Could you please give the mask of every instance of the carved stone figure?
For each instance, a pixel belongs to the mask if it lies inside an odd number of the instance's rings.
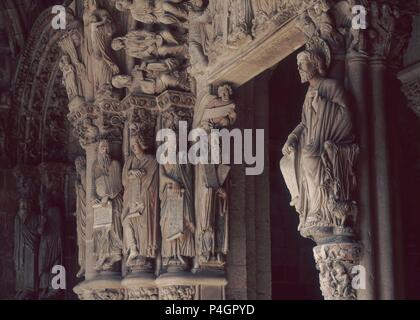
[[[19,198],[18,211],[15,218],[14,235],[14,260],[16,276],[16,298],[22,300],[31,299],[35,298],[37,284],[36,283],[35,268],[36,262],[35,258],[39,247],[39,237],[38,230],[39,220],[33,211],[34,207],[28,198]]]
[[[107,140],[100,140],[98,147],[98,157],[92,167],[92,199],[94,199],[94,230],[93,234],[94,242],[94,251],[96,259],[95,269],[98,271],[111,271],[122,258],[122,229],[121,218],[123,203],[122,195],[121,168],[119,162],[112,159],[110,155],[109,144]]]
[[[196,198],[195,209],[196,207],[196,244],[198,261],[195,262],[202,266],[209,265],[221,268],[224,264],[224,255],[226,255],[228,250],[228,205],[227,184],[230,167],[225,165],[199,164],[196,170],[196,192],[201,196]],[[209,133],[211,129],[219,129],[227,127],[233,124],[236,119],[235,105],[231,99],[232,89],[227,85],[223,85],[218,88],[218,97],[210,94],[204,97],[200,103],[194,121]],[[220,152],[220,150],[210,150],[210,152]],[[195,268],[199,268],[196,264]]]
[[[110,84],[113,76],[119,73],[119,68],[113,61],[109,52],[113,33],[113,26],[111,18],[109,14],[106,10],[97,8],[97,0],[85,0],[85,9],[83,17],[84,25],[84,57],[88,79],[92,83],[95,94],[104,84]]]
[[[160,219],[162,239],[162,255],[164,265],[175,265],[179,264],[185,267],[188,263],[183,259],[186,257],[195,257],[194,236],[195,229],[194,216],[193,187],[193,183],[192,179],[193,175],[192,169],[189,165],[171,164],[161,165],[160,178],[161,221]]]
[[[77,200],[76,209],[75,216],[76,214],[77,228],[78,252],[78,261],[80,268],[79,272],[77,274],[77,278],[83,277],[85,273],[86,249],[86,158],[83,156],[79,156],[75,161],[76,173],[76,177],[75,188]]]
[[[208,63],[208,49],[209,41],[208,37],[211,18],[208,11],[205,10],[203,0],[191,0],[191,8],[189,14],[189,51],[191,58],[191,63],[193,67],[198,63],[197,70],[207,67]]]
[[[229,6],[228,31],[228,43],[231,45],[238,45],[238,42],[243,42],[252,40],[251,31],[254,14],[252,6],[251,0],[230,0]]]
[[[172,71],[172,69],[177,67],[178,63],[175,59],[170,58],[158,63],[142,63],[142,65],[135,66],[132,72],[132,76],[121,75],[114,77],[112,82],[115,88],[128,88],[130,93],[143,93],[152,95],[161,93],[168,89],[175,89],[189,91],[190,89],[190,84],[187,72],[182,70],[180,71]]]
[[[63,74],[63,85],[66,87],[67,93],[69,100],[71,100],[76,97],[80,95],[80,94],[77,81],[76,70],[74,66],[72,64],[69,56],[68,55],[64,55],[61,60],[59,66]]]
[[[165,58],[169,56],[179,57],[183,58],[187,53],[187,45],[180,45],[178,41],[175,39],[169,31],[162,31],[158,33],[145,30],[135,30],[129,32],[126,36],[114,38],[111,44],[113,50],[118,51],[124,49],[129,56],[143,60],[148,60],[161,58]]]
[[[188,15],[186,10],[183,5],[184,0],[146,0],[148,1],[140,0],[116,0],[116,8],[121,11],[130,11],[134,19],[140,22],[147,24],[161,23],[166,25],[175,24],[183,25]]]
[[[310,84],[305,100],[302,113],[302,121],[289,136],[282,150],[284,155],[280,165],[284,178],[292,196],[291,205],[295,207],[300,217],[299,229],[305,237],[318,238],[317,231],[310,229],[314,227],[325,227],[350,228],[355,224],[356,205],[351,199],[351,192],[355,186],[355,175],[353,171],[353,165],[359,150],[354,141],[349,105],[344,89],[337,81],[326,78],[326,67],[323,55],[316,51],[304,51],[298,55],[298,66],[302,81]]]
[[[41,220],[39,228],[38,226],[38,231],[41,236],[40,247],[39,252],[38,267],[40,283],[39,286],[41,299],[51,299],[56,297],[61,293],[52,288],[52,279],[53,275],[51,271],[55,265],[62,265],[62,249],[61,226],[61,217],[59,208],[55,207],[47,208],[47,216],[41,215]]]
[[[124,231],[124,250],[128,257],[126,263],[128,267],[151,267],[150,260],[157,258],[158,240],[158,195],[159,177],[158,164],[154,156],[144,153],[149,148],[140,136],[135,136],[131,138],[131,145],[132,153],[126,161],[123,171],[123,184],[125,189],[124,198],[123,223]]]

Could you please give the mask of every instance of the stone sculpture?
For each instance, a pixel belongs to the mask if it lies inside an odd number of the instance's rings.
[[[148,147],[141,136],[135,136],[130,139],[132,153],[128,158],[124,166],[123,173],[123,184],[125,189],[124,198],[124,207],[122,216],[124,231],[124,252],[128,256],[126,264],[129,268],[142,267],[151,268],[151,259],[157,258],[158,240],[158,183],[159,171],[158,164],[154,156],[145,153]]]
[[[184,0],[150,0],[146,1],[142,0],[116,0],[116,8],[121,11],[130,11],[134,19],[145,24],[151,24],[160,23],[166,25],[176,24],[183,25],[188,15],[186,9],[183,5]]]
[[[282,150],[284,155],[280,164],[283,175],[292,196],[291,205],[295,207],[300,217],[299,229],[303,235],[317,239],[319,231],[311,230],[312,227],[319,228],[323,227],[352,228],[355,222],[356,204],[351,199],[351,193],[356,183],[353,168],[359,149],[354,140],[349,104],[343,87],[335,80],[326,78],[326,66],[324,57],[320,52],[307,50],[298,55],[298,66],[301,77],[302,83],[309,82],[310,86],[304,102],[301,122],[289,136]]]
[[[78,273],[77,272],[77,277],[83,277],[85,273],[86,249],[86,159],[84,156],[80,156],[75,160],[76,174],[75,190],[77,199],[75,217],[76,215],[77,227],[78,253],[78,261],[80,269]]]
[[[196,233],[197,263],[202,266],[210,265],[221,268],[224,264],[224,257],[227,253],[228,249],[228,199],[227,184],[230,167],[222,164],[218,165],[208,164],[209,165],[199,164],[196,169],[196,192],[201,195],[196,200],[195,206],[196,210],[196,221],[197,229]],[[225,128],[233,124],[236,119],[235,105],[231,99],[232,89],[227,85],[223,85],[218,88],[218,97],[211,94],[204,96],[194,117],[194,122],[209,133],[211,129],[218,129]],[[210,152],[220,152],[220,150],[210,150]]]
[[[122,257],[122,233],[121,216],[123,204],[122,194],[121,169],[119,162],[111,158],[108,141],[103,139],[99,142],[98,149],[98,157],[92,167],[92,195],[94,211],[94,230],[93,234],[94,242],[94,252],[96,259],[95,269],[98,271],[113,271],[113,268],[117,268],[117,263],[121,261]]]

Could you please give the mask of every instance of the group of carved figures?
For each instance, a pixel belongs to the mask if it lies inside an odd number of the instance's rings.
[[[156,28],[153,32],[143,27],[129,32],[124,36],[114,37],[116,27],[109,13],[104,9],[98,8],[96,0],[86,0],[83,18],[83,31],[77,29],[71,33],[67,33],[59,43],[64,54],[60,63],[60,68],[63,74],[63,83],[66,87],[69,99],[77,102],[81,100],[92,101],[101,97],[112,84],[116,88],[126,88],[130,93],[159,94],[168,89],[190,90],[190,81],[187,71],[187,64],[188,48],[185,35],[185,25],[187,14],[186,4],[184,0],[135,1],[125,0],[118,0],[115,7],[121,11],[130,11],[134,19],[145,24],[153,24]],[[124,50],[127,56],[141,61],[133,69],[131,75],[120,75],[120,69],[114,61],[112,50],[117,51]]]
[[[159,164],[147,138],[143,133],[135,130],[132,125],[130,142],[131,154],[126,158],[123,169],[117,160],[110,158],[110,143],[105,138],[99,141],[97,149],[97,158],[91,168],[91,174],[87,175],[85,157],[76,158],[77,180],[76,190],[78,199],[77,206],[80,276],[84,274],[86,255],[85,247],[87,206],[92,206],[94,215],[93,238],[96,271],[117,271],[121,266],[122,259],[130,272],[161,272],[161,260],[165,271],[185,270],[191,266],[195,271],[206,268],[223,269],[228,248],[228,218],[227,179],[230,168],[225,165],[199,165],[195,167],[188,164]],[[219,88],[219,97],[210,94],[205,97],[199,125],[210,134],[210,129],[230,126],[235,120],[235,107],[230,98],[232,92],[229,86],[224,85]],[[86,203],[86,176],[92,177],[90,195],[93,203]]]
[[[87,213],[91,205],[93,210],[93,241],[96,272],[120,269],[122,260],[129,272],[172,271],[206,268],[222,269],[228,245],[228,212],[226,182],[230,167],[222,165],[159,165],[145,134],[137,132],[129,137],[131,153],[125,160],[123,169],[117,160],[110,158],[110,142],[103,138],[97,145],[97,157],[91,168],[86,168],[86,160],[82,157],[75,162],[78,174],[77,193],[78,199],[77,212],[79,247],[80,277],[85,273],[86,257]],[[129,11],[135,20],[145,25],[152,24],[157,28],[130,31],[125,36],[113,38],[113,24],[107,11],[97,8],[95,0],[87,0],[85,9],[83,38],[71,35],[60,42],[64,53],[60,66],[70,100],[82,96],[87,100],[98,101],[101,93],[112,91],[112,87],[125,88],[131,94],[157,95],[169,89],[191,91],[190,76],[197,76],[209,63],[209,47],[219,43],[226,45],[247,39],[256,29],[257,24],[271,19],[287,5],[280,1],[251,0],[229,1],[215,0],[205,1],[159,0],[154,1],[116,0],[116,8],[121,11]],[[336,31],[331,18],[329,1],[320,1],[317,5],[306,10],[300,19],[300,26],[309,38],[306,50],[298,55],[298,67],[303,83],[309,82],[309,89],[303,106],[301,122],[289,136],[283,148],[283,157],[280,167],[300,218],[299,229],[303,236],[311,238],[318,242],[330,236],[352,236],[357,214],[356,204],[352,199],[352,192],[356,184],[353,168],[359,149],[354,140],[348,100],[341,82],[326,77],[331,63],[331,53],[343,39]],[[199,93],[194,112],[193,127],[201,127],[207,131],[232,125],[236,117],[235,108],[230,98],[231,90],[229,86],[220,86],[218,96]],[[115,51],[124,50],[127,56],[140,60],[129,75],[121,75],[109,52],[111,48]],[[81,44],[83,63],[79,61],[75,48]],[[354,33],[354,44],[361,39]]]
[[[41,181],[40,192],[35,192],[34,178],[30,178],[30,174],[24,174],[18,170],[16,175],[19,198],[18,203],[18,210],[15,218],[14,235],[14,258],[16,277],[16,297],[23,300],[32,299],[56,299],[61,295],[60,291],[52,288],[52,268],[56,265],[62,265],[63,258],[62,245],[62,215],[60,195],[60,183],[59,174],[48,173],[48,169],[40,167]]]

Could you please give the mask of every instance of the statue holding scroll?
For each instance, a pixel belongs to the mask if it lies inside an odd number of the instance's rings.
[[[184,257],[195,257],[194,237],[195,227],[193,213],[194,213],[193,194],[193,183],[192,179],[193,175],[192,168],[187,164],[166,164],[161,166],[160,185],[161,213],[161,220],[160,220],[162,236],[162,256],[164,265],[175,264],[187,265]]]
[[[98,148],[98,157],[92,167],[92,194],[94,213],[94,229],[93,233],[94,245],[94,252],[96,260],[95,269],[98,271],[111,271],[117,262],[121,261],[122,257],[122,234],[121,215],[123,203],[122,195],[121,168],[118,161],[111,159],[109,148],[109,144],[107,140],[100,140]]]

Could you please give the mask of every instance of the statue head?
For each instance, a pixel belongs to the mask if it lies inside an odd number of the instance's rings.
[[[82,172],[86,171],[86,158],[84,156],[80,156],[75,159],[75,165],[76,171],[79,175],[83,173]]]
[[[318,53],[313,51],[306,50],[302,52],[297,56],[298,69],[301,77],[302,84],[309,81],[318,76],[325,77],[326,75],[326,69],[325,62],[322,56]]]
[[[138,135],[131,137],[130,141],[131,149],[134,155],[135,155],[138,157],[144,155],[145,151],[149,148],[148,147],[145,141],[145,140],[142,135],[138,134]]]
[[[147,68],[147,64],[144,62],[143,61],[141,65],[137,65],[133,68],[132,73],[131,72],[133,78],[136,80],[144,80],[144,72]]]
[[[111,46],[114,51],[118,51],[124,49],[125,47],[125,41],[124,37],[118,37],[114,39],[113,38],[111,45]]]
[[[330,10],[331,6],[328,0],[320,0],[319,2],[314,5],[314,11],[315,11],[317,15],[319,15],[324,12],[328,12]]]
[[[223,85],[219,86],[218,91],[218,95],[222,100],[223,101],[227,102],[231,100],[231,96],[233,93],[232,89],[230,85],[224,84],[226,85]]]
[[[19,198],[18,209],[18,215],[23,223],[24,223],[29,215],[28,201],[25,199],[21,198],[20,200]]]
[[[127,75],[117,75],[112,78],[112,84],[115,88],[119,89],[126,88],[130,87],[132,83],[132,77]]]
[[[101,139],[98,145],[98,153],[97,158],[98,156],[98,162],[101,168],[107,171],[111,163],[111,160],[109,142],[105,139]]]
[[[71,64],[71,60],[70,56],[66,54],[67,55],[63,55],[61,61],[64,65],[68,65]]]
[[[130,0],[117,0],[116,3],[116,9],[120,11],[125,11],[129,10],[132,3]]]
[[[109,142],[105,139],[101,139],[98,145],[98,154],[104,155],[105,154],[109,154]]]

